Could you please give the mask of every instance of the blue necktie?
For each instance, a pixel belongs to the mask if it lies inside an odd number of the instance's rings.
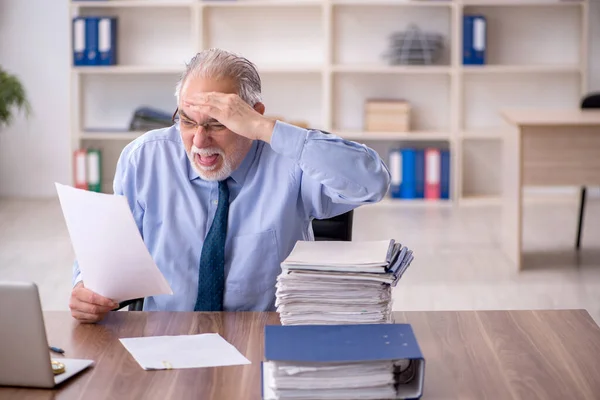
[[[229,190],[226,181],[219,181],[219,193],[218,206],[210,229],[205,239],[200,259],[198,293],[194,311],[223,311],[224,277],[224,270],[225,262],[224,257],[228,218],[229,198]]]

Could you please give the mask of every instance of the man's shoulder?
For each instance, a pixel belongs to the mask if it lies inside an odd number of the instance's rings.
[[[148,131],[131,142],[124,147],[121,156],[123,158],[130,162],[137,161],[145,157],[152,157],[157,151],[182,150],[183,146],[182,140],[176,125],[172,126]]]

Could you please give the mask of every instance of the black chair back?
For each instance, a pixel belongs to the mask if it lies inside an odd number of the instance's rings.
[[[584,109],[600,108],[600,93],[591,93],[584,97],[581,104],[581,108]]]
[[[331,218],[319,220],[315,219],[312,221],[312,225],[315,241],[352,241],[353,210],[350,211],[345,213]],[[319,131],[325,134],[329,134],[331,133],[320,129]]]
[[[312,225],[315,241],[352,241],[353,210],[350,211],[340,215],[331,218],[320,220],[315,219],[312,221]]]

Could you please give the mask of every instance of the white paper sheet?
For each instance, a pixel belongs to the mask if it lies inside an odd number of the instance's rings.
[[[232,345],[215,332],[209,334],[166,336],[162,336],[120,339],[121,342],[143,369],[147,370],[158,369],[175,369],[209,367],[239,365],[252,364],[249,360],[245,357]]]
[[[118,302],[131,299],[173,293],[168,283],[156,265],[143,241],[125,197],[121,196],[87,191],[55,183],[63,213],[85,286],[94,292]]]

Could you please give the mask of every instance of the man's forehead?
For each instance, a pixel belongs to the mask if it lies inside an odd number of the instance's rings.
[[[184,104],[182,108],[180,108],[180,114],[187,119],[191,120],[200,124],[214,123],[218,122],[216,119],[204,114],[198,112],[194,112],[192,106]]]

